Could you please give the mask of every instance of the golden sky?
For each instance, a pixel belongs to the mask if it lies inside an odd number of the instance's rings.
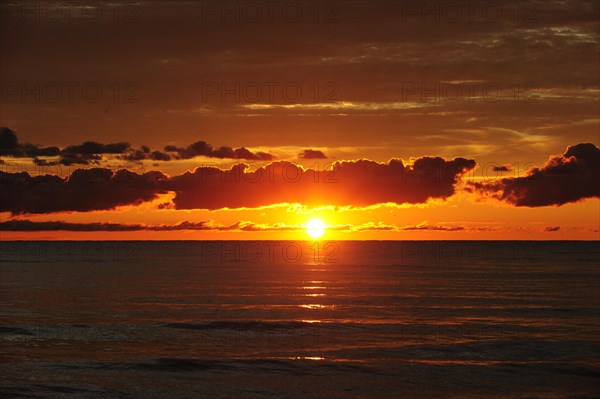
[[[320,218],[327,227],[322,239],[599,239],[600,215],[600,68],[599,64],[600,4],[596,1],[548,1],[474,3],[431,1],[426,9],[421,2],[365,1],[218,2],[210,1],[154,1],[90,3],[1,3],[0,95],[1,156],[0,233],[2,239],[307,239],[306,222]]]

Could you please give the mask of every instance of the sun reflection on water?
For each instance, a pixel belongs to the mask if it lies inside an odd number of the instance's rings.
[[[302,304],[304,305],[300,305],[300,307],[310,309],[324,309],[328,308],[332,309],[336,306],[335,305],[331,305],[313,304]]]

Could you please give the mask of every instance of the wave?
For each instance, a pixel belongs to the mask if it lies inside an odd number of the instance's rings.
[[[314,360],[307,358],[281,359],[204,359],[182,358],[157,358],[138,362],[116,363],[98,362],[69,365],[55,366],[55,368],[72,370],[77,369],[87,369],[111,371],[175,372],[242,372],[251,373],[262,372],[278,374],[301,375],[321,375],[325,372],[354,372],[372,374],[386,375],[386,373],[371,367],[345,362],[337,362]]]
[[[274,322],[268,321],[244,320],[237,321],[215,321],[204,323],[186,323],[180,322],[163,324],[164,327],[180,329],[199,330],[230,330],[243,331],[262,330],[285,329],[296,329],[314,327],[314,323],[295,321]]]
[[[30,336],[34,335],[34,334],[26,329],[23,328],[13,327],[0,326],[0,334],[3,335],[26,335]]]

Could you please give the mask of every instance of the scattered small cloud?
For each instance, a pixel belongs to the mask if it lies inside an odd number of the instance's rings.
[[[321,151],[319,150],[307,149],[302,152],[298,154],[298,158],[301,159],[327,159],[327,156]]]

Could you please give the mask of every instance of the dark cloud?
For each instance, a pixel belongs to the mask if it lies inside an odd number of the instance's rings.
[[[0,173],[0,182],[4,190],[0,197],[0,211],[8,211],[14,214],[111,209],[120,205],[134,205],[154,199],[161,193],[174,192],[172,207],[176,209],[209,209],[257,207],[280,203],[300,203],[306,205],[339,205],[366,206],[384,203],[409,204],[424,203],[431,199],[446,199],[455,193],[456,185],[463,174],[475,167],[475,161],[463,158],[448,160],[438,157],[422,157],[409,164],[397,159],[382,163],[366,160],[336,162],[331,169],[322,171],[307,169],[289,162],[274,162],[252,171],[247,164],[238,164],[227,170],[211,167],[200,167],[191,172],[169,177],[159,172],[149,172],[142,175],[125,170],[114,173],[108,169],[98,168],[74,171],[67,179],[49,175],[33,177],[26,173]],[[588,143],[569,147],[565,154],[551,157],[544,167],[531,170],[526,177],[506,178],[493,182],[469,183],[468,190],[492,196],[517,206],[533,206],[558,205],[591,197],[600,197],[600,148]]]
[[[307,149],[303,151],[304,152],[298,154],[298,158],[303,159],[327,159],[327,157],[322,151],[318,150]]]
[[[276,231],[303,231],[307,228],[303,224],[293,225],[287,225],[279,223],[271,224],[260,224],[248,221],[242,221],[226,225],[216,223],[212,221],[189,222],[185,221],[174,224],[127,224],[104,222],[78,223],[59,221],[35,221],[19,219],[0,222],[0,231],[70,231],[93,232],[105,231],[112,232],[137,231],[233,231],[255,232]],[[440,231],[444,232],[465,231],[489,231],[489,228],[474,228],[459,226],[431,225],[424,223],[418,225],[400,226],[371,222],[359,225],[343,224],[328,226],[327,230],[348,232],[352,231],[358,232],[373,231]],[[546,231],[554,231],[560,228],[546,228]]]
[[[150,148],[143,146],[139,149],[133,150],[121,158],[131,161],[140,161],[145,159],[149,159]]]
[[[101,155],[93,154],[85,154],[67,153],[63,153],[58,161],[59,164],[68,166],[71,165],[81,165],[98,164],[101,159],[102,159]]]
[[[177,209],[208,209],[256,207],[277,203],[300,203],[308,205],[346,205],[363,206],[389,202],[394,203],[423,203],[432,198],[444,199],[454,194],[455,185],[463,173],[475,167],[475,161],[459,158],[449,161],[442,158],[425,157],[415,160],[412,165],[406,165],[400,160],[392,160],[386,164],[367,160],[336,162],[331,170],[319,171],[304,168],[289,162],[275,162],[250,172],[245,164],[237,164],[229,170],[207,167],[202,167],[172,178],[166,183],[165,188],[175,193],[174,204]]]
[[[134,224],[108,223],[97,222],[91,223],[75,223],[60,221],[52,221],[38,222],[27,220],[11,220],[0,223],[0,231],[81,231],[85,232],[100,231],[140,231],[144,230],[159,231],[198,230],[208,230],[215,229],[206,222],[183,222],[173,225],[156,225]]]
[[[119,143],[105,144],[89,141],[85,142],[80,145],[68,146],[62,150],[58,147],[54,146],[50,147],[43,147],[28,143],[20,144],[16,133],[11,129],[3,126],[0,130],[0,155],[7,155],[20,158],[33,158],[33,162],[38,166],[65,165],[87,165],[97,163],[102,159],[101,154],[120,154],[129,150],[130,144],[123,142]],[[51,160],[39,159],[36,157],[58,157],[58,160]]]
[[[275,21],[268,21],[269,1],[250,2],[262,16],[257,23],[237,20],[245,2],[161,1],[136,2],[136,24],[119,24],[119,29],[106,29],[106,23],[74,23],[67,18],[51,23],[24,23],[18,18],[10,18],[2,24],[2,73],[9,82],[85,82],[91,75],[98,82],[122,82],[133,78],[140,87],[139,104],[117,113],[110,94],[94,105],[79,99],[67,111],[36,100],[23,105],[20,94],[9,94],[2,111],[5,120],[26,120],[33,138],[39,141],[53,135],[74,144],[82,131],[89,130],[91,119],[97,132],[128,131],[128,140],[162,149],[165,131],[173,142],[191,144],[199,127],[206,142],[232,144],[227,137],[237,137],[241,144],[268,143],[274,146],[307,145],[326,147],[338,146],[362,148],[373,145],[374,132],[380,145],[401,147],[408,153],[435,153],[460,144],[467,151],[485,141],[487,154],[475,150],[463,156],[482,154],[490,159],[532,160],[536,141],[507,132],[541,132],[550,140],[561,143],[595,141],[597,136],[598,39],[598,0],[569,2],[561,0],[480,2],[468,1],[369,1],[291,2],[301,8],[302,19],[296,23],[282,19],[285,2],[275,0]],[[243,90],[256,81],[264,92],[255,105],[283,105],[287,108],[246,110],[243,106],[253,104]],[[309,110],[287,102],[282,87],[296,81],[303,90],[298,102],[309,106]],[[223,83],[236,94],[218,93],[203,100],[206,83]],[[501,87],[500,101],[487,101],[496,91],[481,97],[481,88],[491,84]],[[387,104],[415,102],[434,107],[388,109]],[[278,83],[272,101],[265,82]],[[21,7],[19,2],[8,2],[10,16]],[[443,87],[450,82],[474,82],[454,85],[445,96]],[[406,85],[418,87],[416,94],[406,97]],[[540,87],[517,97],[528,84]],[[221,11],[206,15],[207,3]],[[351,104],[337,110],[329,101]],[[463,93],[457,102],[450,101],[457,89]],[[98,49],[110,49],[114,57],[105,57]],[[536,92],[535,104],[522,101]],[[110,107],[114,110],[105,118],[96,118]],[[490,128],[508,129],[503,135]],[[466,94],[475,86],[476,97]],[[328,90],[329,81],[339,90]],[[573,132],[573,121],[577,121],[578,132]],[[112,9],[99,18],[104,22]],[[243,87],[235,91],[236,81]],[[323,20],[335,16],[335,22]]]
[[[163,152],[157,151],[152,151],[150,154],[150,159],[158,161],[168,161],[172,158],[171,157],[170,155]]]
[[[9,151],[17,149],[19,147],[19,143],[16,135],[14,131],[7,127],[0,127],[0,150],[5,151]]]
[[[104,144],[96,142],[91,141],[87,141],[79,145],[69,146],[62,150],[62,153],[75,154],[121,154],[125,152],[130,149],[130,144],[126,142],[113,143],[109,144]]]
[[[101,222],[83,223],[76,223],[60,221],[44,221],[40,222],[28,220],[11,220],[0,223],[0,231],[77,231],[86,232],[109,231],[185,231],[247,231],[251,232],[266,231],[279,231],[304,230],[303,226],[287,226],[278,224],[270,225],[264,225],[251,222],[239,222],[228,225],[215,224],[214,222],[210,221],[191,222],[185,221],[175,224],[160,224],[156,225],[140,224],[128,224]]]
[[[60,151],[58,147],[43,147],[28,143],[22,144],[20,143],[16,134],[13,130],[7,127],[0,127],[0,155],[6,155],[16,157],[26,157],[31,158],[39,156],[55,156],[59,155]]]
[[[87,141],[79,145],[68,146],[61,151],[59,160],[54,162],[50,161],[49,164],[74,165],[82,165],[99,164],[99,161],[102,160],[102,154],[122,154],[130,150],[131,147],[129,143],[125,142],[111,143],[107,144],[91,141]]]
[[[110,169],[96,168],[90,169],[77,169],[66,179],[54,175],[32,176],[25,172],[11,174],[0,171],[0,185],[3,189],[0,195],[0,211],[7,211],[13,214],[30,213],[47,213],[65,211],[78,211],[107,210],[123,205],[135,205],[152,200],[160,193],[159,182],[167,178],[164,174],[155,171],[142,174],[133,173],[127,170],[120,170],[114,173]]]
[[[493,171],[500,172],[507,172],[512,170],[512,169],[511,165],[502,165],[500,166],[495,166],[493,167]]]
[[[545,232],[555,232],[560,231],[560,226],[549,226],[544,229]]]
[[[14,214],[27,213],[46,213],[64,211],[84,211],[110,209],[122,205],[134,205],[154,199],[161,193],[174,192],[173,205],[175,209],[208,209],[257,207],[280,203],[300,203],[308,205],[344,205],[363,206],[384,203],[423,203],[432,198],[444,199],[454,194],[456,184],[463,173],[475,167],[475,161],[459,158],[451,160],[427,157],[416,159],[412,165],[406,165],[400,160],[392,160],[386,164],[366,160],[337,162],[332,170],[322,171],[306,169],[289,162],[275,162],[254,171],[248,171],[248,165],[238,164],[227,170],[210,167],[203,167],[170,178],[159,172],[149,172],[142,175],[125,170],[114,173],[110,169],[97,168],[76,170],[66,179],[50,175],[32,177],[26,172],[13,174],[0,172],[0,183],[4,189],[0,197],[0,211],[7,211]]]
[[[274,155],[264,152],[253,152],[244,147],[236,148],[225,146],[215,149],[204,141],[198,141],[185,148],[180,148],[173,146],[165,146],[165,152],[151,149],[144,145],[137,149],[132,148],[128,142],[121,142],[105,144],[93,141],[87,141],[79,145],[68,146],[61,150],[57,147],[41,147],[31,144],[20,144],[16,133],[9,128],[3,126],[0,130],[0,155],[8,155],[16,157],[34,158],[35,165],[45,166],[61,164],[62,165],[70,165],[77,164],[81,165],[98,164],[102,158],[102,154],[121,154],[120,158],[131,161],[151,160],[158,161],[168,161],[172,159],[189,159],[199,156],[215,158],[223,158],[249,160],[268,161],[275,159]],[[59,160],[51,160],[35,159],[35,157],[50,157],[59,156]]]
[[[131,161],[140,161],[145,159],[159,161],[168,161],[173,158],[168,154],[160,151],[152,151],[148,146],[143,146],[139,148],[141,149],[132,150],[121,158]]]
[[[179,159],[190,159],[198,156],[202,156],[214,158],[221,158],[268,161],[274,159],[274,155],[263,152],[258,152],[254,153],[243,147],[235,149],[231,147],[223,146],[215,149],[209,144],[203,141],[198,141],[185,148],[183,148],[172,146],[167,146],[163,149],[167,152],[173,153],[173,157]]]
[[[51,161],[43,159],[38,158],[34,158],[33,161],[34,164],[40,166],[46,166],[63,165],[67,166],[72,165],[82,165],[99,164],[99,162],[102,158],[101,155],[91,154],[75,154],[67,153],[61,155],[59,159],[55,161]]]
[[[600,197],[600,149],[592,143],[581,143],[567,148],[564,154],[550,157],[549,161],[541,168],[535,168],[529,171],[526,177],[506,178],[491,182],[469,182],[470,188],[474,191],[484,195],[488,195],[516,206],[536,207],[541,206],[560,205],[581,200],[587,198]]]
[[[139,149],[131,151],[121,158],[136,161],[147,159],[159,161],[168,161],[172,159],[191,159],[198,156],[210,157],[210,158],[254,160],[268,161],[276,158],[271,154],[260,152],[253,152],[244,147],[234,149],[233,147],[223,146],[215,149],[209,144],[203,141],[198,141],[184,148],[170,145],[164,147],[164,152],[160,151],[152,151],[147,146],[143,146]]]

